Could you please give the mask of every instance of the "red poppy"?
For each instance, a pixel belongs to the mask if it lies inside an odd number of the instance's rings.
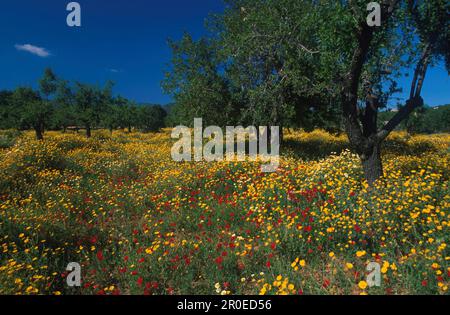
[[[104,259],[102,251],[98,251],[96,257],[97,255],[97,259],[100,261],[102,261]]]
[[[122,273],[126,273],[127,269],[126,267],[122,267],[124,268],[119,268],[119,272]]]
[[[219,265],[222,264],[223,260],[224,259],[220,256],[215,259],[215,263]]]

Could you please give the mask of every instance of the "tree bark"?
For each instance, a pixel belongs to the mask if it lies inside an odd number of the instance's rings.
[[[90,126],[86,126],[86,134],[87,138],[91,138],[91,127]]]
[[[366,180],[371,185],[380,177],[383,175],[383,171],[381,157],[381,146],[382,138],[378,138],[377,131],[377,122],[378,98],[370,96],[367,101],[364,115],[360,117],[358,109],[358,91],[363,68],[367,58],[374,35],[374,28],[368,26],[365,20],[360,25],[357,31],[357,40],[358,44],[354,52],[348,74],[344,78],[345,82],[341,97],[345,126],[345,130],[349,140],[351,148],[360,156]],[[382,9],[382,17],[383,23],[389,19],[400,0],[391,0],[384,3]]]
[[[43,140],[43,135],[40,125],[37,126],[33,129],[35,129],[36,139],[39,140]]]
[[[374,144],[371,149],[368,153],[361,156],[361,161],[363,168],[364,172],[364,176],[368,183],[372,186],[374,182],[378,179],[383,176],[383,170],[381,156],[381,144]]]

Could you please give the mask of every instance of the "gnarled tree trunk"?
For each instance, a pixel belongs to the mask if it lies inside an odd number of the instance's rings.
[[[381,156],[381,144],[374,144],[371,149],[368,153],[368,155],[364,155],[360,156],[365,178],[370,185],[374,185],[373,184],[376,180],[383,176],[383,170]]]
[[[34,128],[35,129],[36,139],[39,140],[43,140],[43,133],[40,126],[39,125]]]
[[[410,93],[410,97],[406,104],[382,129],[378,131],[377,124],[378,100],[380,95],[367,95],[364,113],[361,116],[361,110],[358,106],[358,96],[363,67],[367,60],[374,34],[374,28],[368,26],[364,20],[359,26],[357,38],[358,44],[355,48],[349,71],[344,79],[344,85],[341,96],[342,109],[346,132],[352,149],[358,154],[361,160],[365,178],[370,185],[383,175],[383,171],[381,157],[381,144],[392,131],[417,108],[423,105],[423,100],[420,96],[431,54],[431,44],[427,44],[419,61],[416,67]],[[391,15],[399,1],[397,0],[390,0],[383,7],[382,18],[385,22]]]

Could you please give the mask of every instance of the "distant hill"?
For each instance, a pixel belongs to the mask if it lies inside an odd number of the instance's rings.
[[[411,114],[410,118],[401,124],[398,129],[403,130],[407,129],[411,132],[422,133],[433,133],[450,132],[450,104],[445,104],[447,105],[433,106],[434,107],[427,106],[418,109],[413,113]],[[389,121],[398,111],[397,109],[391,109],[379,113],[378,120],[379,127],[380,127]]]

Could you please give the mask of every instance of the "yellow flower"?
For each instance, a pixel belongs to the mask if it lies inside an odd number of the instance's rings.
[[[329,255],[329,257],[333,258],[335,256],[334,252],[330,252]]]
[[[349,270],[353,269],[353,267],[354,267],[352,263],[346,263],[346,268]]]
[[[385,260],[381,269],[381,273],[385,274],[385,272],[386,274],[390,265],[389,262],[386,261]]]
[[[366,251],[362,250],[364,251],[357,251],[356,254],[357,257],[362,257],[366,255]]]
[[[390,266],[390,268],[394,271],[398,270],[397,269],[397,267],[395,263],[392,263]]]
[[[360,281],[358,285],[360,289],[365,290],[368,286],[367,282],[365,281]]]

